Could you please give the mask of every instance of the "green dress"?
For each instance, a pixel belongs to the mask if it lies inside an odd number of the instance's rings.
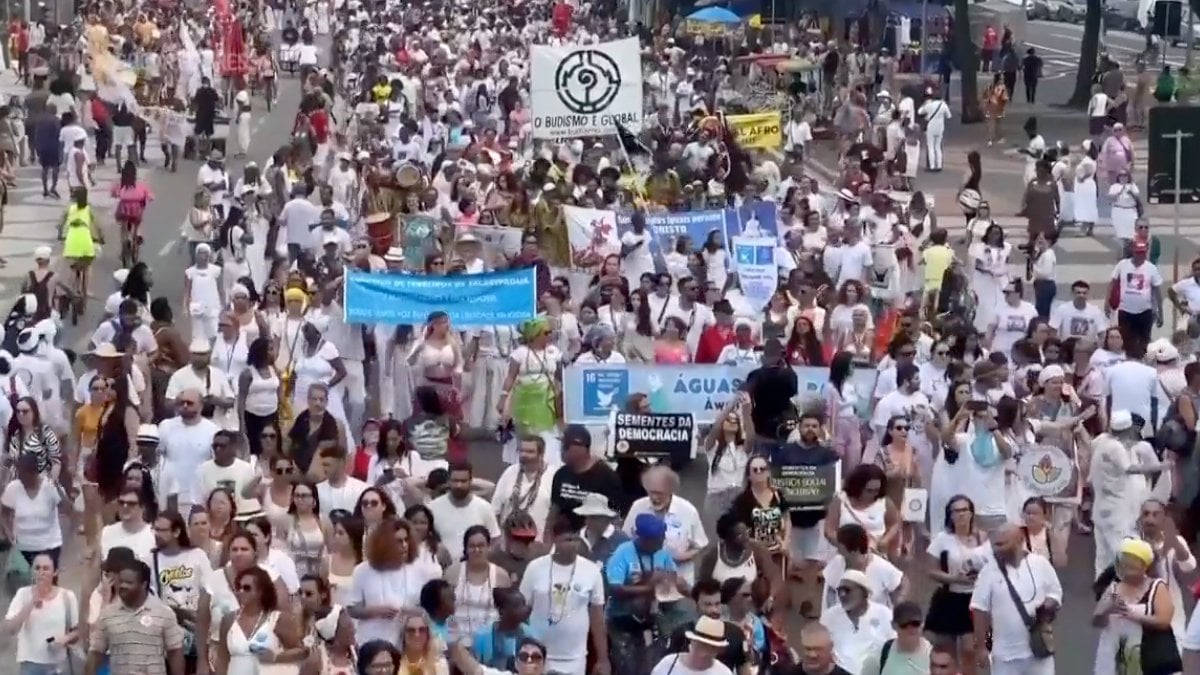
[[[511,358],[518,365],[518,374],[511,393],[511,404],[512,418],[518,434],[538,434],[553,430],[557,423],[556,387],[554,382],[562,355],[556,347],[549,346],[540,350],[522,347],[514,351]]]

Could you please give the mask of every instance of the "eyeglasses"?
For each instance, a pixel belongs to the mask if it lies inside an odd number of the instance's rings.
[[[405,626],[405,633],[413,635],[427,635],[429,632],[429,628],[426,626]]]
[[[251,584],[242,584],[238,586],[238,590],[242,592],[253,592],[256,588]]]
[[[770,471],[768,466],[757,465],[759,466],[753,466],[750,468],[750,472],[755,474],[764,473]]]
[[[118,505],[124,507],[135,507],[140,506],[140,502],[136,500],[118,500]]]
[[[909,426],[905,425],[895,425],[893,428],[894,431],[905,431],[905,432],[909,430]]]
[[[516,659],[521,662],[528,663],[539,663],[544,660],[544,656],[541,652],[533,651],[521,651],[516,655]]]
[[[368,500],[363,500],[361,503],[363,507],[377,507],[382,506],[382,502],[379,500],[372,499]]]

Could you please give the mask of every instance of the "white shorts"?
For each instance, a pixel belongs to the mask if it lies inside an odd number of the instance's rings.
[[[117,126],[113,125],[113,136],[112,143],[114,147],[121,146],[127,146],[135,144],[133,128],[130,126]]]
[[[798,563],[802,561],[827,562],[832,556],[834,552],[833,545],[824,537],[824,519],[811,528],[791,527],[789,550],[791,560]]]

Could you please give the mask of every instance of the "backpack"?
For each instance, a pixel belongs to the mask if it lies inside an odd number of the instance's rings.
[[[1191,454],[1194,436],[1186,427],[1178,411],[1178,397],[1168,405],[1163,422],[1159,427],[1155,435],[1155,446],[1160,449],[1169,450],[1181,456],[1187,456]],[[1194,408],[1199,402],[1193,397]],[[1186,391],[1179,396],[1189,396]]]
[[[880,673],[884,672],[885,667],[891,652],[895,639],[888,639],[883,645],[881,651],[879,665]]]

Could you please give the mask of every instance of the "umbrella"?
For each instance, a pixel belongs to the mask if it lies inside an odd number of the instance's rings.
[[[713,23],[729,25],[734,25],[742,23],[742,18],[732,11],[723,7],[706,7],[686,17],[688,21],[704,23]]]
[[[738,30],[743,23],[743,19],[735,13],[723,7],[706,7],[686,17],[685,29],[688,34],[710,36],[720,36]]]

